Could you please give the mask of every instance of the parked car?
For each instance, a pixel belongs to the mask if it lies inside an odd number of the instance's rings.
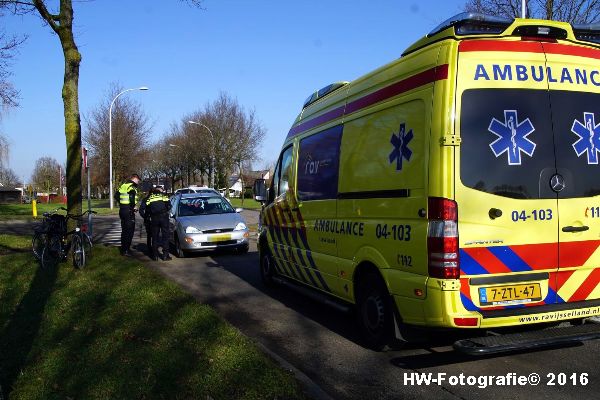
[[[174,244],[175,253],[179,257],[185,257],[188,252],[221,249],[231,249],[241,253],[247,252],[249,247],[249,231],[245,222],[240,213],[242,209],[234,209],[228,201],[218,194],[194,193],[187,193],[183,194],[177,194],[171,198],[172,207],[170,217],[170,222],[172,235],[171,239]]]
[[[174,193],[175,195],[180,194],[199,193],[204,194],[219,195],[224,198],[229,202],[231,203],[230,200],[225,197],[224,194],[217,190],[212,188],[209,188],[205,186],[190,186],[186,188],[177,189]]]

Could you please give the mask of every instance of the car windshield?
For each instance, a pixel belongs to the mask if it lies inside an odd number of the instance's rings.
[[[215,197],[193,197],[181,198],[179,202],[178,211],[178,216],[185,216],[206,215],[213,214],[234,213],[235,211],[228,202],[221,197],[213,196]]]

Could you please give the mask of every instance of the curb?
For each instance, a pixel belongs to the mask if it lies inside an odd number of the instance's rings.
[[[259,348],[276,362],[280,367],[293,373],[294,377],[299,381],[304,393],[311,399],[320,400],[335,400],[318,385],[314,381],[301,371],[286,360],[269,349],[261,343],[255,340],[253,341]]]

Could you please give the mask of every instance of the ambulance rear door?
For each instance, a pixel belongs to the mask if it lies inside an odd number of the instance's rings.
[[[550,180],[557,174],[550,102],[548,91],[546,60],[542,43],[514,38],[498,39],[466,40],[459,43],[455,130],[462,140],[456,151],[455,180],[455,197],[458,207],[461,279],[461,302],[466,310],[480,312],[484,317],[482,324],[493,323],[494,317],[513,315],[515,309],[553,304],[557,301],[555,279],[558,263],[558,235],[559,219],[557,193],[550,188]]]
[[[543,44],[547,59],[549,89],[556,148],[557,174],[553,178],[550,184],[558,196],[559,246],[559,270],[556,277],[557,295],[557,302],[573,303],[600,299],[600,116],[600,74],[599,70],[600,50],[584,46],[560,42]]]

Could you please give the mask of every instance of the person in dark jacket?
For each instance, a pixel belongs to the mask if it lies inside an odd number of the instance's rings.
[[[130,249],[135,229],[135,219],[136,205],[138,201],[138,191],[137,187],[140,181],[140,177],[136,174],[132,174],[128,180],[120,186],[118,190],[115,194],[115,198],[118,202],[120,206],[119,211],[119,218],[120,216],[122,230],[121,235],[121,246],[120,251],[122,256],[131,256]]]
[[[142,200],[140,204],[139,211],[140,216],[144,219],[144,225],[146,232],[146,251],[148,256],[152,256],[152,235],[151,218],[149,210],[147,208],[147,202],[152,194],[156,192],[156,188],[151,188],[146,196]]]
[[[162,254],[161,259],[165,261],[171,260],[169,252],[169,240],[170,236],[169,227],[169,212],[171,208],[171,204],[168,197],[164,195],[161,187],[157,187],[156,192],[151,194],[146,203],[146,214],[149,210],[150,214],[152,231],[152,252],[151,259],[156,260],[159,258],[158,247],[162,247]]]

